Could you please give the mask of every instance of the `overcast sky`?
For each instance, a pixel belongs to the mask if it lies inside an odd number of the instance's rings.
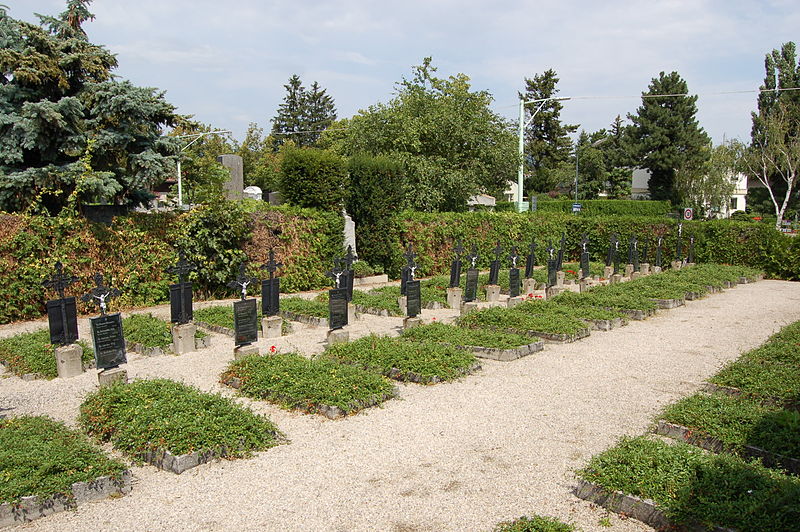
[[[392,98],[397,80],[411,75],[411,67],[431,55],[441,77],[463,72],[472,79],[473,88],[491,92],[496,112],[516,120],[518,93],[525,79],[552,67],[560,76],[560,96],[591,97],[564,102],[563,120],[591,131],[607,126],[616,116],[633,112],[640,103],[639,95],[660,71],[676,71],[687,81],[690,93],[698,94],[699,122],[718,143],[725,137],[748,140],[755,93],[718,95],[723,92],[756,90],[764,79],[764,54],[800,36],[800,11],[796,0],[540,1],[406,0],[402,2],[359,0],[234,0],[228,3],[206,0],[95,0],[90,8],[97,18],[84,26],[92,42],[104,45],[119,57],[117,75],[138,85],[161,88],[179,111],[218,128],[230,129],[240,141],[250,121],[268,129],[285,92],[284,85],[292,74],[298,74],[306,86],[316,80],[335,100],[339,117],[348,117],[372,104]],[[64,10],[65,0],[2,0],[13,17],[36,22],[33,13],[57,14]]]

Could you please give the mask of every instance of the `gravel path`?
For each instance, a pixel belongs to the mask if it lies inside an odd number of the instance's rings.
[[[391,531],[490,530],[497,522],[532,513],[555,516],[589,530],[606,530],[597,523],[607,512],[572,496],[573,471],[624,435],[642,434],[661,407],[693,392],[724,363],[760,343],[784,325],[800,319],[800,283],[763,281],[729,290],[609,332],[597,332],[576,344],[547,345],[544,351],[513,362],[482,361],[483,370],[457,382],[432,386],[400,385],[400,398],[352,417],[337,421],[284,411],[269,404],[239,400],[270,416],[292,441],[247,459],[204,464],[179,476],[147,466],[134,467],[134,490],[126,497],[94,503],[19,527],[28,530],[313,530],[387,530]],[[80,401],[98,382],[94,370],[73,379],[25,382],[7,374],[0,378],[0,409],[6,414],[46,414],[74,425]],[[232,394],[215,381],[232,356],[232,339],[215,334],[210,348],[184,355],[147,358],[129,353],[129,377],[167,377],[193,384],[205,390]],[[274,343],[285,352],[297,346],[307,352],[321,351],[325,330],[299,326],[296,334]],[[363,316],[350,337],[374,332],[397,333],[402,319]],[[648,530],[642,523],[610,516],[614,532]],[[0,337],[36,326],[28,323],[0,327]],[[424,311],[424,317],[451,318],[454,311]],[[261,340],[262,353],[273,344]]]

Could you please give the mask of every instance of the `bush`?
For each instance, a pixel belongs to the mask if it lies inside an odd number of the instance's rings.
[[[673,211],[672,204],[668,201],[636,200],[601,200],[580,200],[581,206],[580,216],[612,215],[631,216],[646,216],[650,217],[665,216]],[[555,212],[572,213],[573,199],[553,200],[542,199],[542,195],[537,202],[537,210],[544,212]]]
[[[10,371],[19,376],[30,373],[36,373],[46,378],[55,378],[57,374],[57,367],[54,352],[54,346],[50,344],[49,329],[42,329],[34,332],[18,334],[4,339],[0,339],[0,362],[7,366]],[[93,352],[82,339],[79,343],[83,349],[82,360],[86,365],[93,360]]]
[[[339,212],[343,205],[347,180],[347,170],[345,160],[332,152],[311,148],[297,148],[286,150],[281,165],[280,190],[284,200],[294,206],[320,209]]]

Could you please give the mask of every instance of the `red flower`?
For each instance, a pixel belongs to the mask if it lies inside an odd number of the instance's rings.
[[[270,348],[270,352],[273,353],[275,353],[277,350],[276,346],[274,345],[273,344]]]

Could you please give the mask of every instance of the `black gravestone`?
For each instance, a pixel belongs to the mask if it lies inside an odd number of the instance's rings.
[[[475,301],[477,297],[478,281],[479,273],[478,269],[474,268],[469,268],[466,273],[466,281],[464,295],[464,302],[470,302]]]
[[[46,307],[49,325],[50,339],[51,344],[58,345],[67,345],[75,342],[78,338],[78,332],[76,302],[76,297],[69,297],[56,300],[46,301]]]
[[[464,251],[461,241],[459,240],[456,247],[454,248],[455,256],[451,264],[450,279],[449,288],[455,288],[460,286],[460,279],[462,268],[462,262],[461,257]]]
[[[511,268],[509,271],[509,294],[511,298],[520,296],[520,272],[519,268]]]
[[[590,277],[590,265],[588,247],[589,242],[588,238],[586,234],[584,234],[581,243],[580,268],[580,278],[583,279]]]
[[[408,317],[415,317],[421,313],[421,288],[419,280],[412,280],[407,283],[407,292],[406,294],[407,300],[406,304]]]
[[[655,266],[660,267],[662,266],[662,250],[663,238],[658,236],[657,243],[655,259]]]
[[[490,263],[489,285],[497,285],[499,280],[500,260],[500,256],[502,253],[502,248],[499,241],[494,249],[495,259]]]
[[[262,280],[262,313],[264,317],[269,317],[278,315],[280,308],[280,278],[274,278],[270,279]]]
[[[536,262],[536,254],[535,256],[536,248],[536,243],[534,238],[529,247],[529,252],[526,258],[525,275],[526,278],[532,278],[533,273]]]
[[[694,251],[695,243],[695,237],[690,235],[689,240],[689,248],[687,254],[687,262],[690,263],[694,263],[695,261],[695,249]]]
[[[183,324],[187,323],[193,319],[193,284],[189,282],[170,284],[170,320],[172,323]]]
[[[329,328],[332,330],[342,328],[348,324],[348,303],[346,289],[344,288],[337,288],[329,290]]]
[[[401,279],[400,292],[401,296],[407,296],[407,284],[411,277],[411,269],[405,265],[401,270]]]
[[[566,242],[566,234],[562,232],[562,236],[560,242],[560,247],[558,251],[557,258],[557,271],[561,271],[563,266],[563,261],[565,252]]]
[[[235,301],[233,305],[234,315],[235,345],[240,346],[248,345],[258,341],[258,319],[256,299],[253,298]]]
[[[555,286],[557,283],[557,267],[558,263],[557,259],[548,259],[547,262],[547,287]]]
[[[125,350],[125,343],[123,333],[121,317],[119,313],[114,313],[90,318],[90,325],[95,355],[96,367],[101,370],[116,367],[127,362]]]

